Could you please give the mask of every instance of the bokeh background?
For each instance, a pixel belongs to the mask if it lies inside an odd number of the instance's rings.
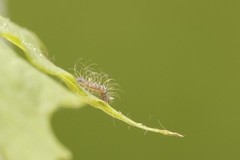
[[[39,35],[49,50],[49,54],[55,57],[55,63],[70,72],[78,58],[98,64],[100,69],[107,73],[119,83],[123,92],[119,93],[121,98],[116,100],[112,106],[137,121],[153,127],[160,127],[158,120],[169,130],[177,131],[187,136],[181,139],[163,136],[149,132],[145,134],[142,130],[131,127],[110,117],[102,112],[89,106],[78,110],[59,110],[54,116],[52,120],[53,129],[59,140],[73,152],[74,160],[91,160],[96,159],[113,160],[153,160],[157,159],[206,160],[215,159],[219,160],[234,159],[240,159],[240,136],[240,54],[240,1],[236,0],[141,0],[51,0],[8,0],[8,16],[15,22],[32,30]]]

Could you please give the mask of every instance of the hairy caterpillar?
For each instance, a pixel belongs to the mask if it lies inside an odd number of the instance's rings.
[[[118,86],[114,81],[113,79],[110,79],[108,75],[102,72],[98,72],[91,68],[91,65],[87,66],[81,63],[81,67],[80,71],[77,71],[77,64],[75,65],[74,70],[76,75],[76,79],[79,85],[89,92],[90,93],[104,101],[108,103],[109,103],[113,100],[116,95],[115,91],[116,91],[115,87]]]

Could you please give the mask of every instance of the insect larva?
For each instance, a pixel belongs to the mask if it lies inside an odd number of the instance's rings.
[[[77,80],[80,85],[85,89],[94,95],[98,97],[104,101],[108,103],[110,103],[110,101],[114,99],[109,93],[107,87],[99,83],[91,81],[91,79],[88,79],[88,80],[83,77],[77,77]]]
[[[86,66],[82,64],[82,67],[79,73],[76,70],[76,64],[74,68],[76,76],[78,77],[76,79],[80,86],[82,87],[90,93],[108,103],[109,103],[114,99],[113,96],[116,95],[114,91],[116,90],[115,87],[117,84],[113,82],[113,80],[109,78],[108,79],[108,75],[101,72],[97,72],[93,70],[90,66]]]

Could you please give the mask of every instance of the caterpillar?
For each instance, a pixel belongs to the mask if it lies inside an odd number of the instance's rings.
[[[108,103],[112,102],[112,101],[116,95],[116,88],[114,87],[118,86],[113,79],[110,79],[108,75],[104,73],[99,71],[100,72],[95,71],[91,66],[92,65],[86,66],[82,64],[80,72],[77,71],[77,66],[75,65],[74,69],[76,77],[76,79],[79,85],[85,89],[85,90],[104,101]]]

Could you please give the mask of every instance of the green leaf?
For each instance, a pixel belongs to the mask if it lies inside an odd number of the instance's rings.
[[[125,122],[130,125],[140,128],[144,130],[159,133],[165,135],[183,137],[180,134],[166,130],[162,130],[148,127],[139,123],[135,122],[114,109],[107,103],[84,90],[77,82],[75,76],[58,67],[47,59],[43,51],[44,46],[40,41],[35,34],[13,23],[7,19],[0,17],[0,36],[1,36],[23,50],[26,58],[32,65],[18,55],[9,47],[3,42],[0,43],[0,122],[0,159],[11,160],[17,160],[21,159],[28,160],[43,160],[69,159],[71,155],[55,138],[51,130],[49,123],[49,119],[56,109],[62,106],[74,108],[78,108],[86,103],[103,111],[113,117]],[[46,75],[51,75],[64,82],[65,86],[48,76]]]
[[[33,67],[23,59],[16,54],[13,50],[2,41],[0,41],[0,104],[0,157],[5,160],[43,160],[70,159],[71,155],[56,139],[53,134],[49,123],[49,119],[55,109],[62,105],[67,105],[80,106],[83,104],[77,96],[55,81]]]

